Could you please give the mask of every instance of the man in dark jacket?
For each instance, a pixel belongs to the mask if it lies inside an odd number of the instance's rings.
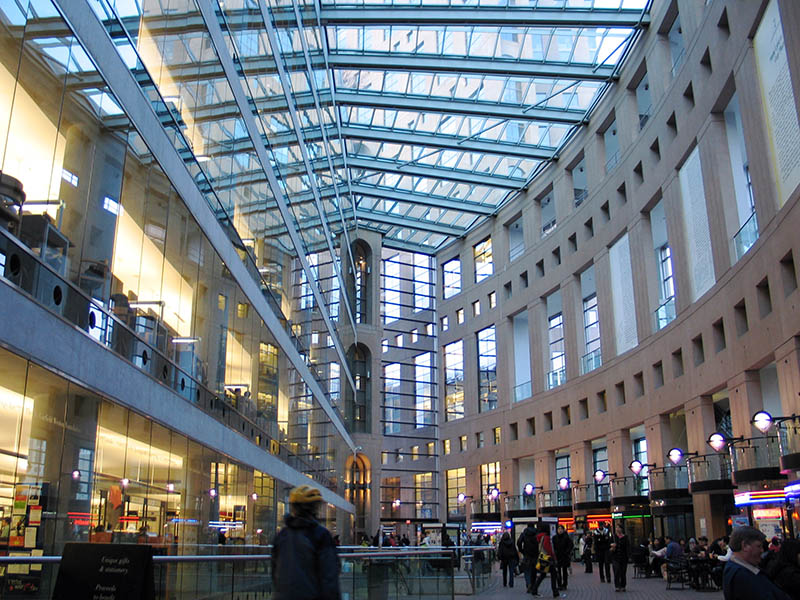
[[[733,552],[731,559],[726,564],[723,575],[723,592],[725,600],[790,600],[790,597],[773,584],[765,574],[758,567],[762,554],[766,547],[766,538],[762,532],[752,527],[736,527],[730,537],[730,545]]]
[[[594,551],[597,559],[601,582],[607,582],[611,583],[610,552],[611,535],[606,523],[602,522],[594,535]]]
[[[569,568],[571,563],[572,554],[574,545],[569,535],[563,525],[558,525],[556,534],[553,538],[553,546],[556,562],[556,575],[558,588],[563,590],[567,589]]]
[[[307,485],[303,485],[291,490],[289,500],[291,513],[285,517],[285,526],[276,536],[273,542],[272,559],[273,600],[340,600],[339,577],[339,563],[333,539],[329,531],[318,522],[315,515],[322,500],[319,490]]]
[[[517,540],[517,547],[522,555],[523,563],[523,569],[528,593],[532,590],[532,585],[535,580],[535,567],[539,552],[539,545],[536,537],[537,533],[534,522],[529,522]]]

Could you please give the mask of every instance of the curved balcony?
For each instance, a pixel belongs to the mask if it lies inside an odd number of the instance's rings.
[[[544,490],[537,493],[537,510],[539,515],[549,515],[570,514],[572,511],[571,495],[569,490]]]
[[[649,496],[651,501],[656,501],[689,497],[688,480],[687,468],[684,466],[666,466],[659,468],[650,468],[648,475],[650,490]]]
[[[746,483],[752,483],[784,478],[780,471],[780,453],[777,435],[773,435],[740,440],[732,442],[730,446],[730,452],[732,460],[732,480],[735,485],[740,485]]]
[[[575,510],[610,510],[610,493],[608,484],[592,484],[586,484],[576,485],[572,487],[572,499]]]
[[[800,470],[800,417],[794,417],[785,421],[779,423],[777,429],[780,456],[779,463],[781,472],[785,474]]]
[[[730,455],[716,453],[687,458],[687,463],[690,493],[729,491],[734,488],[732,480],[732,467]]]
[[[499,500],[470,500],[470,514],[473,521],[500,521],[500,501]]]
[[[646,492],[647,488],[647,478],[638,476],[625,476],[612,479],[610,483],[611,501],[613,505],[624,505],[649,504],[649,497]]]
[[[510,518],[516,516],[536,516],[536,498],[532,495],[521,494],[523,495],[511,495],[504,498],[506,516]]]

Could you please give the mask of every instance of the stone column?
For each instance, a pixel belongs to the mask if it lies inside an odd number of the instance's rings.
[[[592,446],[590,441],[582,441],[571,445],[569,448],[570,454],[570,477],[573,482],[580,482],[580,484],[587,484],[592,483],[593,470],[592,451]]]
[[[644,421],[647,449],[648,463],[654,463],[659,467],[663,467],[666,461],[666,454],[673,444],[669,415],[654,415]]]
[[[583,321],[581,301],[580,283],[577,277],[571,276],[561,284],[561,293],[565,351],[566,355],[566,371],[567,381],[579,376],[581,372],[580,366],[583,344]]]
[[[800,413],[800,338],[794,337],[788,342],[779,347],[775,352],[775,359],[781,400],[782,416],[787,416]]]
[[[595,277],[601,341],[601,361],[606,362],[616,356],[616,341],[614,331],[614,317],[613,304],[614,300],[611,285],[610,264],[608,248],[603,248],[595,257]]]
[[[547,354],[547,323],[546,306],[543,300],[539,298],[528,305],[528,323],[530,334],[529,344],[531,359],[532,393],[535,394],[546,390],[546,377],[545,358]]]
[[[498,319],[496,323],[496,347],[497,361],[496,365],[497,377],[498,408],[504,409],[513,405],[513,399],[515,378],[514,369],[514,341],[512,321],[508,318],[503,318],[499,316],[499,309],[494,309],[498,314]]]
[[[752,415],[763,408],[760,380],[758,371],[751,370],[740,373],[728,382],[728,387],[733,436],[742,436],[749,439],[755,435],[755,431],[750,422]]]
[[[627,476],[629,473],[628,467],[633,459],[633,448],[629,429],[621,429],[610,433],[606,435],[607,444],[608,466],[608,471],[616,474],[618,477]],[[648,458],[649,456],[649,442],[648,444]]]

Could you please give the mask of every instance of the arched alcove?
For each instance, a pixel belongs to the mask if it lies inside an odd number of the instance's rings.
[[[345,479],[345,498],[354,505],[355,511],[353,529],[353,544],[359,544],[365,535],[369,535],[367,528],[367,513],[370,501],[371,467],[368,457],[360,453],[348,457],[346,462]]]
[[[364,344],[353,344],[347,352],[347,361],[355,382],[356,388],[355,394],[350,386],[345,386],[345,417],[352,433],[369,433],[371,429],[371,393],[369,382],[371,371],[371,352]]]
[[[367,324],[372,322],[372,311],[371,300],[372,284],[371,271],[372,251],[369,245],[362,240],[357,240],[352,243],[351,248],[354,265],[354,271],[348,273],[347,279],[348,295],[350,299],[352,311],[357,324]]]

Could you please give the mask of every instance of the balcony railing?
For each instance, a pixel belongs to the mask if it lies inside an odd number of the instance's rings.
[[[602,503],[605,504],[610,502],[610,495],[609,484],[583,484],[572,486],[573,503],[577,508],[581,505]]]
[[[669,298],[658,307],[654,313],[655,319],[655,332],[665,327],[676,318],[675,298],[674,296]]]
[[[548,389],[552,389],[561,385],[566,382],[566,370],[564,366],[562,368],[551,371],[547,373],[547,381]]]
[[[581,360],[582,375],[600,367],[602,363],[601,349],[599,348],[584,355]]]
[[[523,383],[519,384],[514,387],[514,402],[518,402],[531,397],[532,395],[532,381],[528,381]]]
[[[523,495],[517,495],[507,496],[504,498],[505,508],[506,511],[532,510],[536,510],[536,500],[534,496],[522,494]]]
[[[500,513],[501,507],[499,499],[495,500],[482,499],[480,500],[470,500],[470,508],[471,516],[480,513]]]
[[[726,489],[732,489],[732,467],[730,455],[716,453],[687,458],[687,464],[690,490],[693,493]]]
[[[733,238],[737,261],[755,244],[759,237],[758,224],[755,211],[747,220],[736,233]]]
[[[620,155],[619,150],[618,150],[608,157],[605,167],[606,167],[606,172],[609,172],[615,168],[619,161]]]
[[[667,466],[659,468],[653,468],[649,469],[648,477],[650,489],[650,495],[651,499],[658,499],[681,495],[688,495],[688,475],[686,466]]]
[[[778,434],[780,457],[780,465],[782,470],[800,470],[800,417],[796,417],[790,420],[784,421],[778,424]]]
[[[757,481],[780,477],[780,452],[777,435],[772,435],[741,440],[732,442],[730,446],[730,453],[732,460],[732,477],[735,484]]]
[[[557,509],[571,509],[572,505],[571,500],[571,494],[569,490],[562,490],[546,490],[540,491],[537,495],[537,510]]]
[[[635,499],[641,499],[646,502],[646,497],[648,490],[648,480],[646,477],[634,476],[625,476],[612,479],[610,483],[612,502],[627,501],[632,501]]]
[[[645,109],[639,113],[639,126],[642,130],[650,118],[652,111],[652,104]]]
[[[542,226],[542,237],[545,237],[551,233],[556,227],[557,222],[555,217],[543,225]]]
[[[574,203],[575,207],[579,207],[588,196],[588,190],[586,189],[574,188]]]

